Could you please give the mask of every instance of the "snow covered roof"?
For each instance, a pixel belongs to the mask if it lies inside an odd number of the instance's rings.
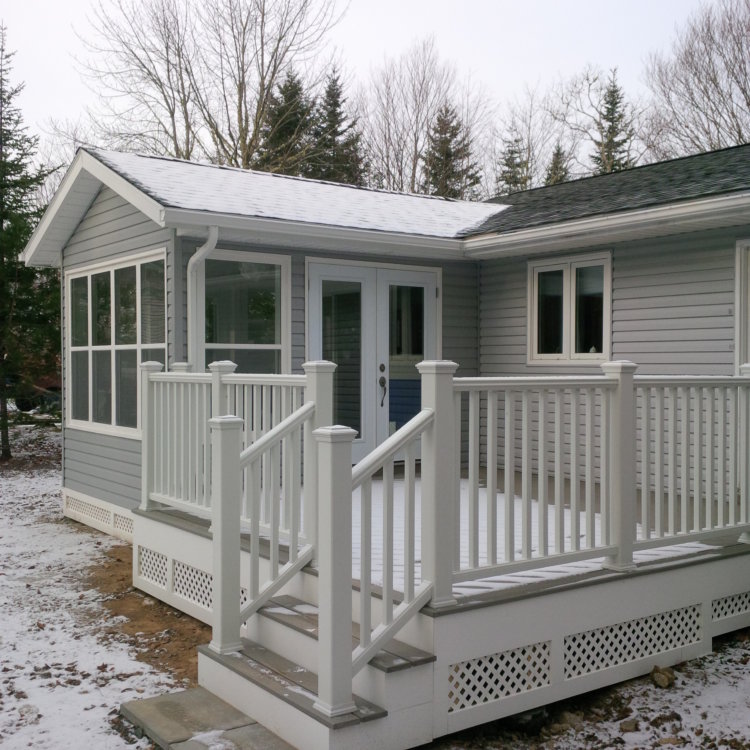
[[[200,212],[270,219],[443,238],[460,238],[506,208],[502,205],[449,200],[425,196],[368,189],[333,183],[175,159],[109,151],[89,150],[91,154],[163,206]]]

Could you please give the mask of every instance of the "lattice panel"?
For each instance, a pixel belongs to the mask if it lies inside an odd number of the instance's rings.
[[[166,556],[151,549],[139,546],[138,551],[138,566],[139,576],[161,587],[166,589],[167,581],[167,558]]]
[[[610,626],[566,636],[564,640],[565,678],[569,679],[634,661],[681,647],[701,640],[700,604],[632,620]]]
[[[74,497],[66,497],[66,507],[68,511],[90,518],[97,521],[102,524],[110,525],[110,511],[102,507],[82,500]]]
[[[457,711],[493,701],[548,685],[550,681],[550,642],[540,642],[519,648],[497,653],[452,665],[449,675],[449,712]]]
[[[718,599],[712,601],[712,618],[714,621],[750,612],[750,592],[742,593]]]
[[[131,518],[115,513],[113,514],[113,525],[115,529],[124,533],[132,535],[133,531],[133,522]]]
[[[174,578],[173,585],[174,593],[209,610],[212,608],[212,593],[213,575],[179,561],[174,561]]]

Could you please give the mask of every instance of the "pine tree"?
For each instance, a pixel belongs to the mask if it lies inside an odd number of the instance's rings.
[[[271,99],[262,132],[262,141],[254,167],[261,170],[290,175],[300,175],[304,173],[307,160],[311,154],[314,101],[306,94],[302,80],[297,74],[290,71]]]
[[[556,145],[546,172],[544,184],[547,186],[557,184],[568,181],[570,178],[569,165],[568,167],[569,158],[559,141]]]
[[[36,192],[50,172],[33,167],[38,138],[29,136],[16,101],[24,85],[13,86],[10,81],[13,53],[7,49],[6,28],[0,24],[0,461],[11,458],[8,424],[8,399],[14,389],[55,367],[59,350],[59,286],[57,272],[28,268],[18,259],[41,212],[36,204]]]
[[[423,191],[431,195],[457,199],[468,199],[474,197],[475,189],[480,180],[479,169],[473,158],[470,139],[454,107],[444,103],[439,109],[434,122],[429,131],[426,152],[424,156],[424,176]]]
[[[499,195],[508,194],[529,189],[531,185],[531,177],[528,159],[524,147],[523,139],[518,134],[505,139],[500,162],[500,169],[498,177],[497,191]]]
[[[365,162],[362,152],[362,136],[357,127],[357,119],[347,117],[344,107],[346,101],[338,69],[334,68],[329,73],[323,98],[315,109],[311,151],[304,170],[304,175],[313,178],[361,186],[365,183]]]
[[[597,117],[597,134],[592,139],[595,150],[591,157],[595,174],[604,174],[622,170],[634,166],[635,161],[631,155],[631,147],[635,138],[635,133],[623,90],[617,82],[617,68],[610,70],[609,78],[603,96],[602,105]]]

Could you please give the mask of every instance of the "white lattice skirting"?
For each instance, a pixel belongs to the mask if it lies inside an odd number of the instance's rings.
[[[77,492],[73,492],[63,488],[63,513],[67,517],[129,542],[133,542],[133,519],[129,510]]]

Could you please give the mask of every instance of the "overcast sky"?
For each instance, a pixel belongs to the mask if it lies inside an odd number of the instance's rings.
[[[515,96],[527,85],[546,85],[560,77],[578,73],[588,62],[607,68],[618,66],[620,80],[629,95],[643,93],[642,66],[650,51],[669,49],[676,28],[703,3],[699,0],[462,0],[351,0],[347,13],[331,35],[349,79],[365,80],[371,68],[379,66],[385,56],[397,55],[417,39],[433,34],[442,57],[455,63],[461,74],[472,76],[498,103]],[[2,0],[0,18],[7,27],[9,48],[16,51],[12,81],[27,84],[21,102],[26,124],[38,132],[49,118],[76,119],[93,98],[76,69],[74,58],[83,54],[80,37],[89,34],[90,0]]]

